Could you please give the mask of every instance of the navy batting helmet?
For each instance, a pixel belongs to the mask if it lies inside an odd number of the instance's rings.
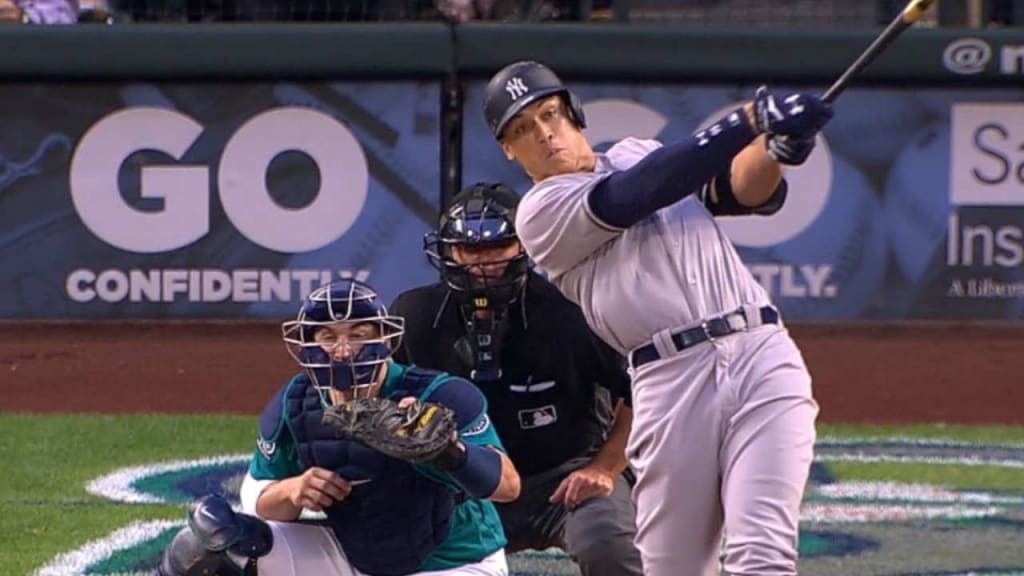
[[[374,382],[380,366],[387,362],[397,347],[404,332],[404,319],[390,315],[372,287],[355,279],[342,279],[317,288],[305,298],[296,319],[282,323],[283,338],[291,355],[307,372],[316,388],[326,395],[327,389],[348,390],[368,389]],[[350,333],[340,336],[329,328],[345,323],[350,326],[369,323],[376,326],[376,332],[370,336]]]
[[[561,95],[564,99],[572,120],[581,129],[586,127],[582,105],[576,96],[564,86],[559,78],[550,68],[536,61],[519,61],[505,67],[492,77],[485,90],[484,112],[487,124],[496,138],[500,139],[506,124],[521,110],[542,98],[553,95]]]

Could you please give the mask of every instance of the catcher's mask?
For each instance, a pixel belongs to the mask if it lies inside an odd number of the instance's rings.
[[[430,263],[441,272],[442,279],[454,291],[468,293],[470,297],[483,295],[500,304],[507,304],[521,288],[529,266],[528,258],[517,237],[514,223],[519,197],[510,187],[499,183],[477,183],[457,194],[446,211],[441,216],[437,230],[424,235],[424,249]],[[463,254],[482,250],[513,246],[518,248],[511,257],[486,261],[477,259],[458,261],[452,249],[460,249]]]
[[[353,279],[344,279],[319,287],[306,297],[296,319],[282,323],[283,338],[290,354],[307,372],[326,404],[330,404],[328,390],[333,389],[344,391],[352,390],[354,398],[363,393],[367,396],[379,373],[381,367],[389,360],[404,334],[404,318],[390,315],[376,293],[369,285]]]
[[[520,198],[509,186],[498,183],[477,183],[465,189],[455,196],[447,210],[442,215],[437,229],[424,237],[424,249],[429,260],[440,272],[462,314],[468,334],[456,344],[456,353],[473,368],[473,378],[476,382],[500,378],[500,344],[505,328],[506,312],[514,301],[524,302],[522,296],[530,262],[515,232],[515,214]]]

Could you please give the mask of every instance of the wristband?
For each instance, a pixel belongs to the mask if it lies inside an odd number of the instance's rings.
[[[502,459],[498,452],[489,448],[459,442],[465,449],[463,461],[461,465],[449,471],[449,475],[472,497],[482,499],[490,497],[495,491],[500,483],[502,466]]]

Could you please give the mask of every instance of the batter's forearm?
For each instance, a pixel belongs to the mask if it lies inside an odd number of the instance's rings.
[[[620,400],[616,408],[612,427],[605,442],[592,462],[591,466],[605,471],[613,477],[617,476],[625,470],[628,464],[625,454],[625,450],[632,423],[633,415],[632,409],[627,406]]]
[[[764,204],[771,198],[782,179],[782,166],[768,154],[765,144],[765,138],[763,134],[757,138],[734,158],[731,165],[730,181],[732,186],[733,193],[739,203],[748,207],[756,207]]]

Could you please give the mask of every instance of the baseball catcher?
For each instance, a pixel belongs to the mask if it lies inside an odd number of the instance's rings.
[[[240,492],[241,512],[237,512],[222,498],[210,495],[189,508],[189,526],[182,530],[165,552],[160,574],[164,576],[239,574],[377,576],[414,574],[504,576],[508,571],[504,553],[506,541],[493,501],[509,501],[519,496],[519,477],[487,417],[485,398],[473,384],[461,378],[395,363],[390,357],[404,331],[403,318],[391,316],[370,286],[354,280],[340,280],[313,291],[305,300],[297,318],[282,325],[283,337],[291,355],[303,369],[272,396],[261,417],[259,439]],[[318,513],[324,517],[311,524],[299,516]]]

